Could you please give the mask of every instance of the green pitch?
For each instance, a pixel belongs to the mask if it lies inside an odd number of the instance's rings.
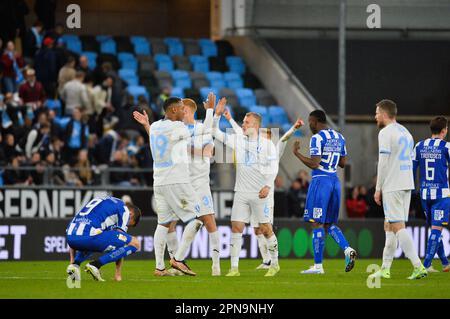
[[[366,281],[368,273],[366,271],[368,265],[381,262],[377,260],[358,260],[354,269],[349,273],[344,273],[344,260],[326,260],[324,264],[326,273],[322,275],[300,275],[299,271],[308,268],[312,260],[280,260],[281,272],[275,277],[270,278],[264,277],[265,271],[253,269],[259,264],[258,260],[242,260],[240,264],[241,277],[210,277],[210,260],[188,262],[192,269],[199,274],[195,277],[180,276],[176,277],[153,277],[154,261],[125,261],[123,267],[123,282],[113,282],[114,265],[108,265],[102,268],[103,277],[107,282],[96,282],[83,271],[82,275],[81,288],[68,289],[66,283],[65,262],[0,262],[0,298],[175,298],[348,298],[450,298],[450,273],[434,273],[423,279],[412,281],[405,279],[413,271],[408,260],[395,260],[391,272],[391,279],[381,281],[381,288],[368,289]],[[222,260],[222,274],[228,270],[230,260]],[[440,269],[438,261],[434,261],[435,268]]]

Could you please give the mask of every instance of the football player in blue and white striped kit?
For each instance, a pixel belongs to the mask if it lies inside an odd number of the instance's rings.
[[[450,268],[444,249],[441,235],[443,227],[448,225],[449,219],[450,201],[449,178],[448,174],[450,162],[450,143],[445,140],[448,130],[448,120],[444,117],[436,117],[430,122],[431,138],[426,139],[417,143],[414,149],[413,156],[413,169],[415,177],[417,168],[419,168],[420,176],[420,194],[422,202],[422,207],[426,215],[427,223],[431,228],[431,232],[428,241],[424,266],[428,272],[439,272],[432,268],[432,260],[437,252],[442,264],[444,272],[448,272]]]
[[[128,227],[135,227],[139,222],[141,215],[140,209],[136,206],[130,203],[126,204],[121,200],[117,198],[108,196],[109,197],[95,198],[88,202],[75,216],[71,221],[66,230],[68,246],[76,251],[74,262],[68,266],[67,271],[72,280],[80,280],[80,265],[91,256],[93,252],[107,252],[94,261],[87,264],[85,270],[92,275],[95,280],[100,281],[104,281],[99,270],[104,265],[112,262],[116,262],[116,280],[120,275],[121,264],[123,258],[135,252],[140,249],[140,243],[137,238],[127,234]]]
[[[341,230],[336,224],[338,220],[340,204],[341,190],[340,182],[336,172],[338,166],[342,168],[345,166],[347,154],[344,137],[339,133],[327,127],[325,113],[321,110],[315,110],[309,114],[309,125],[313,135],[310,141],[310,158],[303,156],[299,151],[301,142],[297,141],[294,144],[294,154],[308,167],[312,169],[312,180],[308,190],[304,216],[304,221],[312,223],[313,231],[314,265],[307,270],[300,272],[303,274],[323,274],[324,270],[322,264],[326,230],[344,251],[346,263],[345,271],[348,272],[353,269],[355,261],[357,255],[355,250],[351,248]]]

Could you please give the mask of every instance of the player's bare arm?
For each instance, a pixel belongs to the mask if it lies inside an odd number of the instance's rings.
[[[207,99],[204,103],[203,101],[203,105],[206,110],[210,109],[214,109],[214,107],[216,103],[216,97],[214,93],[212,92],[211,91],[208,95]]]
[[[215,111],[215,115],[217,116],[221,116],[225,111],[225,107],[227,100],[225,97],[222,97],[217,104]]]
[[[301,162],[311,169],[317,169],[319,166],[321,160],[321,156],[313,156],[310,158],[305,156],[300,153],[300,141],[296,140],[293,146],[293,152],[296,157],[300,159]]]
[[[338,165],[339,167],[344,168],[346,164],[346,159],[345,155],[344,157],[341,156],[339,160]]]

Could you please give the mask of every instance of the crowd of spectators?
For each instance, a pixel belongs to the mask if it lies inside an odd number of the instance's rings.
[[[136,174],[126,173],[122,169],[145,168],[152,168],[152,162],[146,132],[131,117],[133,110],[145,110],[153,122],[163,115],[155,113],[144,96],[140,96],[137,101],[126,93],[126,83],[121,80],[110,62],[103,62],[91,71],[86,57],[67,50],[63,40],[64,28],[60,23],[48,30],[42,22],[37,21],[31,28],[26,28],[20,33],[0,37],[0,184],[9,185],[17,184],[36,185],[48,184],[82,186],[87,185],[98,185],[106,180],[109,184],[127,186],[152,184],[152,174],[138,169]],[[106,178],[102,173],[102,168],[107,168],[111,171]],[[15,43],[21,43],[22,50],[17,50]],[[165,95],[161,95],[158,99],[163,99]]]

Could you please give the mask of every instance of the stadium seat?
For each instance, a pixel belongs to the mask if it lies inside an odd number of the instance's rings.
[[[86,52],[82,52],[82,55],[86,56],[88,60],[88,65],[91,70],[93,70],[96,66],[96,62],[98,54],[96,52],[92,52],[84,51]]]
[[[102,42],[109,40],[112,40],[113,39],[112,36],[108,35],[99,35],[95,36],[95,38],[99,43]]]
[[[229,104],[233,109],[237,109],[235,108],[239,107],[239,103],[238,99],[234,90],[229,88],[221,88],[219,92],[219,97],[225,97],[227,100],[227,104]]]
[[[268,113],[271,120],[271,123],[278,126],[282,126],[287,124],[291,125],[287,115],[283,107],[274,105],[268,107]]]
[[[197,79],[192,79],[192,87],[198,90],[199,90],[203,87],[208,87],[210,85],[210,81],[204,78],[195,78]]]
[[[212,80],[223,80],[223,74],[221,72],[211,71],[213,72],[208,72],[205,74],[207,79],[211,81]]]
[[[195,71],[200,72],[208,72],[209,70],[209,63],[207,58],[203,56],[199,55],[192,55],[188,57],[192,65],[192,69]]]
[[[168,54],[167,46],[166,45],[162,39],[158,38],[149,38],[150,46],[151,44],[152,51],[154,55],[161,54]]]
[[[135,75],[131,75],[127,76],[121,77],[123,81],[125,81],[128,86],[139,86],[139,78]]]
[[[256,105],[256,98],[254,95],[252,90],[250,89],[245,88],[241,88],[235,90],[237,96],[240,104],[243,108],[244,107],[248,108],[254,105]]]
[[[65,42],[67,50],[74,52],[78,54],[81,54],[82,50],[82,44],[80,40],[70,40],[66,42]]]
[[[200,39],[198,42],[200,46],[202,54],[202,55],[206,57],[217,56],[218,52],[217,47],[215,43],[209,39]]]
[[[158,70],[163,71],[173,71],[174,69],[173,61],[172,60],[170,56],[165,54],[156,54],[154,57],[157,67]]]
[[[133,44],[134,46],[134,51],[136,55],[149,55],[151,54],[151,50],[150,45],[148,42],[139,42]]]
[[[230,72],[225,72],[223,75],[224,78],[226,82],[226,86],[233,89],[242,88],[243,88],[243,81],[241,77],[238,73]]]
[[[114,40],[110,39],[108,39],[108,40],[100,42],[100,52],[103,53],[115,54],[117,53],[116,44]]]
[[[178,70],[171,72],[171,73],[173,81],[174,79],[175,86],[183,89],[192,87],[192,83],[188,72],[183,70]]]
[[[173,82],[172,77],[170,73],[166,71],[155,71],[154,74],[156,81],[161,89],[166,86],[173,86]]]
[[[178,56],[178,55],[173,57],[173,60],[175,64],[176,69],[179,70],[183,70],[188,71],[192,70],[190,61],[188,57],[184,56]]]
[[[182,39],[183,44],[184,48],[184,52],[186,56],[196,55],[200,55],[201,53],[201,49],[199,45],[197,40],[191,39]]]
[[[139,95],[144,95],[148,101],[149,97],[149,95],[145,87],[143,86],[128,86],[127,88],[127,92],[133,96],[135,100],[136,103]]]
[[[223,116],[222,116],[219,121],[219,126],[220,130],[226,132],[224,133],[231,134],[232,132],[232,130],[228,130],[232,128],[232,127],[228,120]],[[229,108],[231,114],[231,108]]]
[[[118,72],[118,73],[120,77],[135,76],[137,75],[135,70],[131,69],[120,69]]]
[[[81,41],[78,35],[72,34],[65,34],[61,36],[61,38],[65,43],[73,41]]]
[[[179,55],[181,56],[184,55],[184,48],[182,43],[179,38],[169,37],[164,39],[164,43],[165,43],[168,49],[168,54],[172,56]]]
[[[155,71],[156,67],[153,57],[144,55],[138,55],[137,58],[139,66],[138,67],[138,73],[140,77],[148,77],[153,75],[153,71]]]
[[[254,91],[257,101],[258,105],[270,106],[276,104],[276,102],[270,93],[268,92],[264,89],[255,89]]]
[[[62,112],[62,108],[61,101],[58,99],[47,99],[45,103],[45,104],[50,110],[54,110],[55,111],[57,116],[60,116]]]
[[[226,82],[224,80],[220,79],[212,79],[214,80],[210,80],[209,82],[210,87],[213,87],[219,90],[225,87],[226,87]]]
[[[231,72],[235,72],[240,74],[244,74],[245,72],[245,65],[243,61],[240,57],[236,56],[227,56],[225,59],[226,63],[228,67]]]
[[[217,96],[219,91],[218,89],[211,87],[204,87],[199,90],[200,92],[200,94],[203,100],[206,100],[209,93],[212,92]]]
[[[180,97],[181,98],[185,98],[184,91],[184,89],[180,87],[173,87],[172,90],[172,96]]]

